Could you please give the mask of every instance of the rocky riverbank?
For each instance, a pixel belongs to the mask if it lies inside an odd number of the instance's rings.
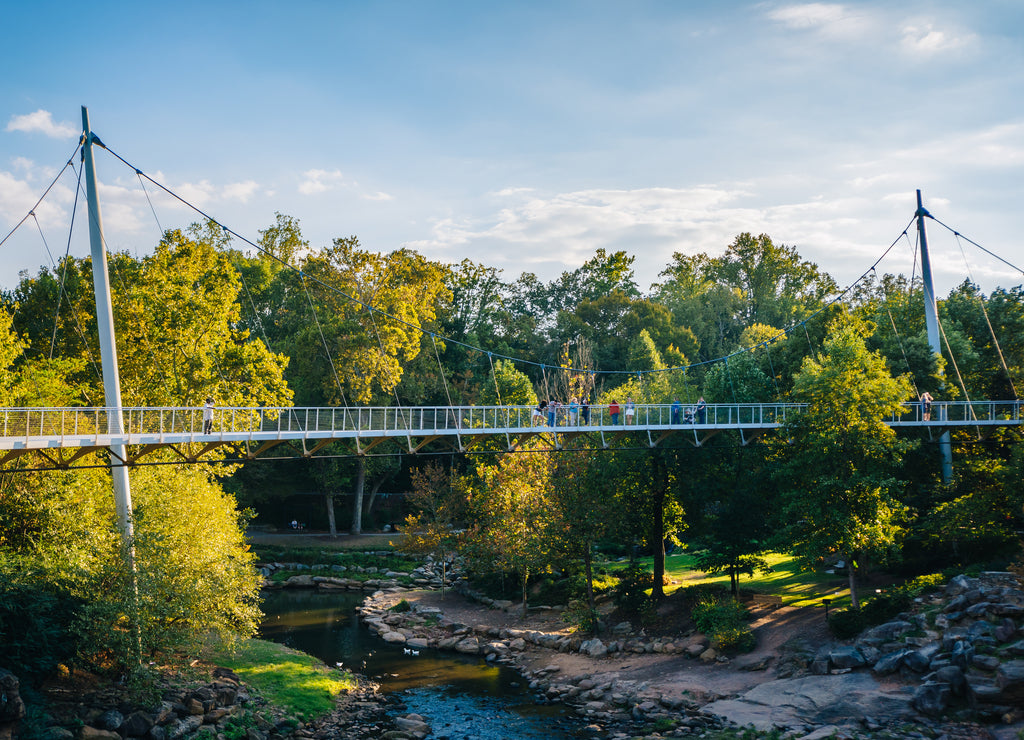
[[[606,640],[575,636],[553,615],[536,612],[524,620],[509,603],[467,600],[463,595],[441,602],[434,593],[397,588],[377,592],[365,601],[360,616],[386,642],[405,645],[410,650],[437,649],[484,656],[486,660],[510,665],[522,672],[540,699],[568,703],[594,733],[620,738],[657,727],[659,737],[682,737],[729,725],[751,726],[764,731],[775,729],[792,736],[1017,737],[1024,726],[1024,634],[1021,630],[1024,596],[1016,577],[1007,573],[986,573],[976,578],[960,576],[932,595],[919,599],[913,610],[850,641],[835,641],[819,632],[809,640],[798,619],[771,643],[774,647],[731,659],[715,653],[705,637],[696,633],[656,638],[633,632],[631,626],[620,623]],[[784,610],[778,610],[777,622],[786,622]],[[761,629],[762,640],[771,630]]]
[[[274,587],[369,591],[359,616],[382,640],[412,651],[435,649],[476,655],[517,669],[540,702],[562,702],[576,713],[584,735],[607,738],[700,736],[732,726],[781,731],[785,737],[1018,738],[1024,728],[1024,591],[1015,575],[989,572],[974,578],[958,576],[893,620],[846,642],[830,639],[819,612],[784,608],[756,613],[754,627],[759,646],[750,654],[733,657],[718,654],[705,636],[695,633],[651,637],[622,622],[601,638],[575,636],[556,609],[533,609],[523,618],[518,607],[463,591],[442,597],[440,573],[429,563],[407,573],[382,568],[322,575],[326,566],[311,566],[317,574],[295,573],[310,566],[264,564],[266,581]],[[71,675],[45,689],[52,702],[50,714],[33,725],[42,740],[191,740],[288,740],[292,738],[425,738],[442,718],[405,714],[399,698],[382,695],[367,681],[341,699],[333,713],[307,724],[267,708],[229,670],[217,668],[203,681],[186,681],[180,676],[163,676],[153,690],[160,697],[138,706],[128,701],[123,687],[89,685],[89,677]],[[1,676],[5,699],[0,716],[0,740],[16,736],[19,714],[16,678]]]

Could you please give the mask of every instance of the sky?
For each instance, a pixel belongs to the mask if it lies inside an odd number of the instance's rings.
[[[366,249],[383,252],[405,247],[450,264],[466,259],[501,269],[507,282],[526,271],[548,281],[578,267],[601,248],[630,254],[640,289],[647,291],[676,253],[720,255],[739,233],[768,234],[846,285],[857,279],[894,243],[879,272],[911,274],[916,232],[900,237],[915,215],[917,189],[933,217],[1019,268],[1024,262],[1024,4],[1018,0],[814,2],[646,1],[281,1],[138,3],[37,1],[6,6],[0,44],[0,239],[23,219],[74,152],[87,105],[93,131],[113,152],[235,231],[255,241],[279,212],[295,217],[314,248],[354,234]],[[107,248],[145,255],[165,229],[183,227],[199,218],[102,150],[96,154]],[[33,274],[66,251],[81,256],[89,252],[84,216],[70,229],[76,174],[67,168],[50,195],[0,248],[0,289],[14,287],[22,270]],[[927,224],[934,276],[940,297],[968,277],[986,289],[1021,285],[1023,276],[932,221]]]

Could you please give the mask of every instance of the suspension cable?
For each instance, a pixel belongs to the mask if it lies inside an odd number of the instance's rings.
[[[320,337],[337,386],[342,397],[343,404],[347,409],[348,405],[344,392],[340,378],[337,371],[324,334],[306,282],[306,276],[304,272],[300,271],[298,272],[301,281]]]
[[[64,166],[55,176],[43,193],[22,219],[0,240],[0,246],[7,242],[10,237],[18,230],[39,206],[47,196],[68,167],[73,167],[73,163],[75,156],[84,142],[84,134],[80,139],[74,150]]]
[[[271,257],[287,268],[302,273],[301,269],[290,264],[228,227],[218,222],[211,216],[137,168],[107,146],[98,141],[99,145],[117,159],[175,199],[205,218],[215,223],[253,248]],[[803,321],[809,320],[838,302],[866,277],[866,272]],[[365,308],[368,304],[338,288],[310,275],[311,280],[318,283],[326,289],[336,293],[346,300],[357,304]],[[724,356],[684,366],[641,371],[642,374],[679,371],[686,368],[712,364],[722,361]],[[422,327],[378,309],[374,309],[389,319],[421,332],[427,331]],[[498,354],[499,359],[504,359],[520,364],[533,366],[542,365],[542,363],[508,355]],[[902,233],[883,253],[872,266],[879,264],[886,257],[917,217],[916,213]],[[486,352],[484,349],[446,336],[445,341],[463,346],[473,351]],[[634,375],[637,371],[630,370],[608,370],[606,374]],[[786,334],[796,329],[799,324],[781,331]],[[741,350],[746,353],[752,349]]]
[[[1004,372],[1006,375],[1015,399],[1018,398],[1017,391],[1003,354],[1000,344],[993,327],[987,309],[984,299],[979,290],[978,299],[988,328],[994,344]],[[969,278],[974,285],[978,285],[975,281],[967,258],[961,242],[961,237],[958,233],[954,235],[961,252]]]

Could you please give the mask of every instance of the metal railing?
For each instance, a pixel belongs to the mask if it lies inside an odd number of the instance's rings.
[[[328,407],[222,407],[214,410],[211,435],[204,435],[203,407],[125,407],[119,414],[112,408],[0,408],[0,448],[13,449],[16,441],[47,440],[50,446],[74,447],[108,443],[106,438],[115,437],[126,443],[178,442],[217,437],[235,440],[314,437],[415,436],[502,433],[522,433],[528,431],[616,431],[686,427],[713,429],[772,428],[806,409],[805,405],[792,403],[710,404],[701,412],[691,406],[676,409],[670,404],[637,404],[629,415],[624,404],[614,416],[606,405],[575,408],[567,405],[540,414],[531,406]],[[933,403],[930,420],[924,420],[920,404],[907,403],[886,422],[896,426],[926,426],[1020,424],[1022,404],[1018,401],[940,402]]]

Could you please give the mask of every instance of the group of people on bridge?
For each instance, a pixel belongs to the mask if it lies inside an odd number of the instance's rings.
[[[578,399],[574,395],[566,404],[555,400],[541,400],[532,411],[531,422],[533,426],[545,426],[552,427],[563,426],[574,427],[591,425],[591,405],[587,398]],[[707,404],[701,395],[696,404],[685,408],[677,396],[670,406],[670,425],[695,424],[705,424],[707,419]],[[632,398],[628,397],[624,404],[620,405],[617,399],[612,399],[606,408],[610,425],[617,426],[621,424],[628,426],[636,423],[636,406]]]

